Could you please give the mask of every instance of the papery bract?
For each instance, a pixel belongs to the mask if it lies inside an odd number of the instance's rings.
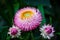
[[[17,11],[14,17],[14,24],[22,30],[25,31],[29,31],[34,29],[38,27],[39,25],[40,23],[41,25],[42,18],[41,14],[38,9],[30,7],[26,7],[26,8],[21,9]]]

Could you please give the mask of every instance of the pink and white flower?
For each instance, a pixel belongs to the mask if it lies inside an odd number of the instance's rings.
[[[9,27],[9,30],[8,35],[9,33],[12,38],[17,37],[19,37],[21,34],[21,30],[17,27],[13,25],[10,29]]]
[[[54,32],[55,32],[53,27],[52,26],[48,24],[49,25],[45,25],[41,27],[43,28],[40,28],[41,34],[44,38],[48,38],[49,39],[54,36]]]
[[[18,10],[16,14],[15,15],[14,20],[14,24],[22,30],[25,31],[29,31],[34,29],[38,27],[39,25],[40,23],[41,25],[42,18],[41,14],[38,9],[29,7],[28,7]]]

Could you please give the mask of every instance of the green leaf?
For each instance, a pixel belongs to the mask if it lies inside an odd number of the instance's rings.
[[[7,36],[6,40],[10,40],[10,36]]]
[[[0,16],[0,26],[2,26],[6,24],[5,20]]]
[[[21,35],[22,39],[20,40],[29,40],[30,34],[30,32],[22,32]]]
[[[41,22],[42,26],[45,22],[46,24],[46,21],[44,11],[43,5],[40,4],[38,7],[38,8],[40,11],[42,15],[42,24]]]
[[[8,26],[1,26],[0,29],[0,37],[1,39],[0,40],[6,40],[8,30]]]
[[[7,0],[5,0],[5,4],[6,8],[8,11],[9,12],[5,15],[9,18],[7,19],[10,27],[11,24],[12,26],[12,21],[14,13],[13,6],[12,7],[13,4],[10,0],[10,2]]]
[[[8,28],[8,26],[0,26],[0,32],[5,31],[4,29]]]
[[[59,33],[55,33],[59,35],[60,35],[60,31]]]
[[[29,32],[31,32],[31,36],[32,40],[35,40],[34,36],[32,31]]]
[[[6,25],[7,22],[8,24],[9,22],[9,21],[7,13],[7,9],[5,8],[6,6],[5,5],[1,5],[0,8],[1,6],[0,13],[1,18],[2,22],[4,20]],[[3,8],[3,6],[4,6],[4,7]],[[2,20],[2,19],[3,19],[3,20]]]
[[[16,12],[19,8],[19,2],[15,2],[17,3],[13,4],[14,12],[15,14]]]
[[[28,33],[25,39],[25,40],[29,40],[30,33]]]

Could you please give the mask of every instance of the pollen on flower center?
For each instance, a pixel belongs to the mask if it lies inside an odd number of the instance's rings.
[[[26,11],[21,14],[21,19],[27,19],[31,17],[32,17],[33,13],[34,12],[28,11]]]

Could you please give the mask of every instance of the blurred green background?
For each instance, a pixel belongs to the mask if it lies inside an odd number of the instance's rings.
[[[60,4],[59,0],[0,0],[0,40],[47,40],[49,39],[44,39],[40,36],[39,27],[37,29],[33,30],[30,32],[31,31],[27,32],[23,32],[22,30],[21,36],[22,37],[18,38],[11,39],[9,35],[7,37],[8,28],[12,26],[13,22],[14,15],[16,12],[18,10],[24,7],[33,7],[37,8],[41,11],[43,19],[41,25],[40,26],[44,24],[44,23],[49,24],[50,24],[54,27],[55,31],[54,35],[56,35],[52,38],[50,39],[53,40],[60,40]]]

